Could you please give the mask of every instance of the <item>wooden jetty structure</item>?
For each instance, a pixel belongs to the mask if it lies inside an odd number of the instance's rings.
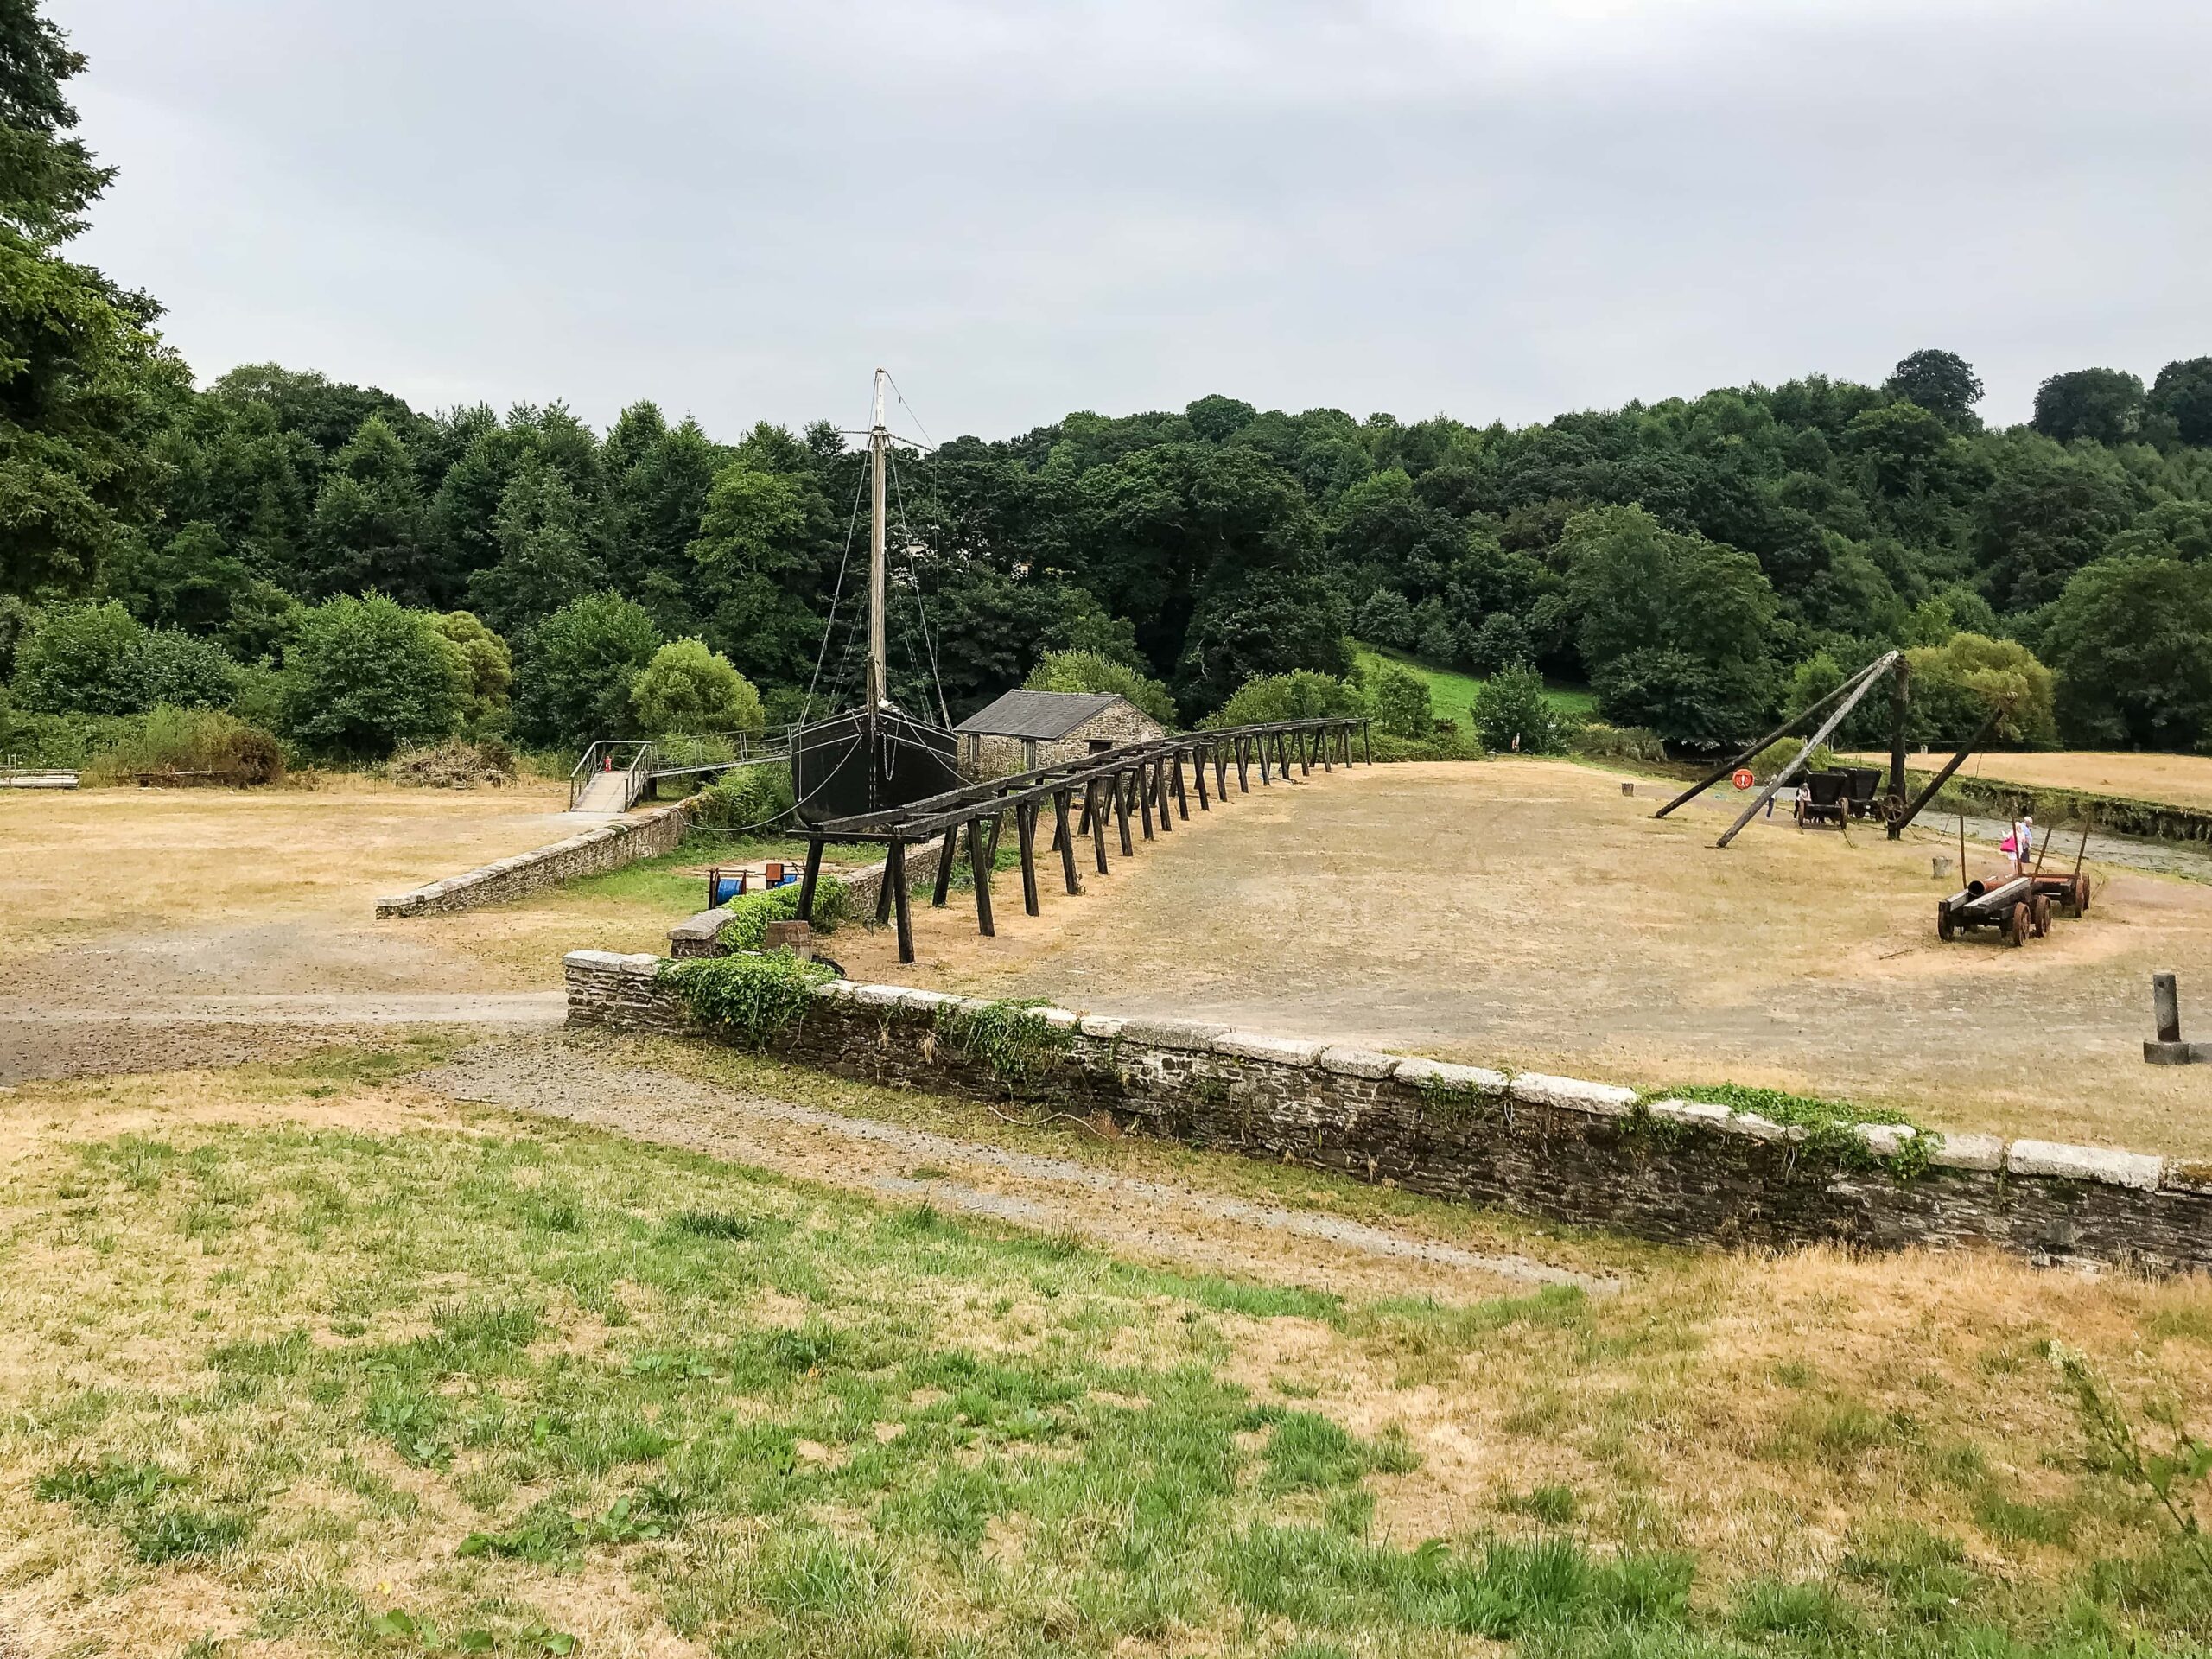
[[[1045,854],[1056,854],[1061,881],[1070,895],[1082,892],[1076,843],[1087,838],[1096,873],[1109,872],[1109,837],[1125,858],[1134,855],[1138,840],[1151,841],[1190,818],[1193,797],[1201,812],[1230,800],[1231,772],[1239,794],[1282,778],[1353,765],[1356,737],[1362,760],[1372,761],[1369,722],[1357,716],[1287,721],[1182,734],[1124,746],[1053,766],[960,786],[910,803],[811,823],[804,830],[809,843],[799,897],[798,918],[811,922],[824,849],[833,843],[877,843],[885,849],[885,874],[878,895],[876,922],[896,921],[899,961],[913,961],[907,849],[941,839],[931,904],[946,906],[955,863],[963,846],[973,873],[977,927],[985,938],[995,934],[992,874],[1005,823],[1011,817],[1019,849],[1024,911],[1039,914],[1039,830],[1045,813],[1052,813],[1052,836]]]

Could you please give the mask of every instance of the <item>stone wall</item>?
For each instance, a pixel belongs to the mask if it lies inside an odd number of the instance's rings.
[[[1843,1164],[1808,1145],[1808,1133],[1718,1106],[1670,1101],[1640,1103],[1626,1088],[1532,1073],[1512,1077],[1473,1067],[1183,1022],[1127,1020],[1043,1007],[1036,1015],[1059,1035],[1038,1092],[1077,1113],[1111,1113],[1124,1128],[1275,1161],[1302,1163],[1441,1198],[1504,1206],[1564,1222],[1604,1225],[1664,1242],[1772,1246],[1831,1240],[1871,1248],[1980,1244],[2042,1262],[2129,1264],[2156,1272],[2212,1268],[2212,1168],[2138,1154],[1980,1135],[1949,1135],[1929,1148],[1923,1173],[1903,1174],[1885,1161],[1912,1147],[1904,1126],[1859,1126],[1865,1156]],[[931,991],[833,982],[777,1052],[849,1077],[1003,1100],[1010,1091],[962,1042],[960,1016],[988,1006]],[[662,959],[582,950],[566,957],[570,1024],[677,1033],[693,1029],[680,1001],[655,978]]]
[[[378,919],[464,911],[510,902],[537,890],[582,876],[601,874],[674,850],[682,842],[703,798],[695,795],[669,805],[588,830],[569,838],[398,894],[377,899],[374,912]]]

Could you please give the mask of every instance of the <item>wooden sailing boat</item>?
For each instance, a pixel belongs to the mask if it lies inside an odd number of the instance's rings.
[[[893,436],[885,423],[887,371],[875,370],[872,425],[869,431],[871,507],[866,682],[862,705],[802,726],[793,734],[791,751],[798,816],[805,825],[894,808],[963,785],[956,763],[957,740],[950,731],[899,710],[889,695],[886,641],[888,583],[887,556],[887,463]]]

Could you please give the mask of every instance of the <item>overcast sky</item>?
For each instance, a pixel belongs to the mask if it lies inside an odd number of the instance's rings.
[[[1513,422],[1815,371],[1873,381],[1916,346],[1957,349],[1982,372],[1992,420],[2021,420],[2044,375],[2094,364],[2138,372],[2212,350],[2212,11],[2206,0],[1387,0],[1364,5],[1226,0],[48,0],[92,64],[75,89],[88,141],[123,173],[78,252],[167,303],[168,334],[202,378],[268,359],[387,388],[422,407],[560,399],[597,424],[644,397],[728,437],[755,419],[863,421],[871,367],[886,363],[933,435],[1014,433],[1073,410],[1173,409],[1216,390],[1270,406]]]

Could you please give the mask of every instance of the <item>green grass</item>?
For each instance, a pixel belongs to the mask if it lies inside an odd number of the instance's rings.
[[[1437,667],[1407,653],[1355,642],[1355,655],[1362,668],[1370,670],[1387,661],[1411,669],[1428,684],[1433,715],[1465,724],[1467,712],[1484,680],[1456,670]],[[1584,686],[1554,685],[1548,687],[1547,696],[1558,709],[1586,719],[1596,716],[1595,696]]]
[[[1649,1461],[1683,1433],[1684,1376],[1723,1283],[1639,1246],[1633,1258],[1671,1288],[1598,1298],[1566,1287],[1458,1303],[1413,1296],[1356,1301],[1306,1287],[1141,1267],[1080,1243],[823,1191],[692,1154],[488,1113],[398,1133],[191,1125],[62,1140],[1,1173],[0,1327],[16,1360],[0,1386],[0,1465],[55,1562],[86,1564],[41,1592],[48,1606],[129,1591],[221,1598],[254,1638],[312,1653],[562,1652],[586,1584],[620,1583],[627,1643],[730,1655],[1465,1654],[1471,1641],[1511,1642],[1533,1656],[1782,1652],[1945,1656],[2140,1651],[2198,1628],[2206,1590],[2177,1552],[2109,1554],[2117,1502],[2100,1485],[2090,1503],[1951,1454],[1949,1432],[1885,1400],[1796,1391],[1776,1415],[1734,1391],[1712,1408],[1771,1422],[1756,1454],[1778,1483],[1846,1495],[1828,1570],[1723,1581],[1685,1548]],[[1528,1405],[1527,1451],[1578,1459],[1573,1485],[1518,1475],[1509,1439],[1432,1540],[1393,1501],[1441,1479],[1393,1413],[1487,1370],[1497,1400]],[[2001,1551],[1879,1516],[1924,1491],[1997,1543],[2067,1554],[2068,1576],[2017,1586]],[[240,1088],[313,1098],[328,1077],[372,1099],[413,1055],[232,1073]]]

